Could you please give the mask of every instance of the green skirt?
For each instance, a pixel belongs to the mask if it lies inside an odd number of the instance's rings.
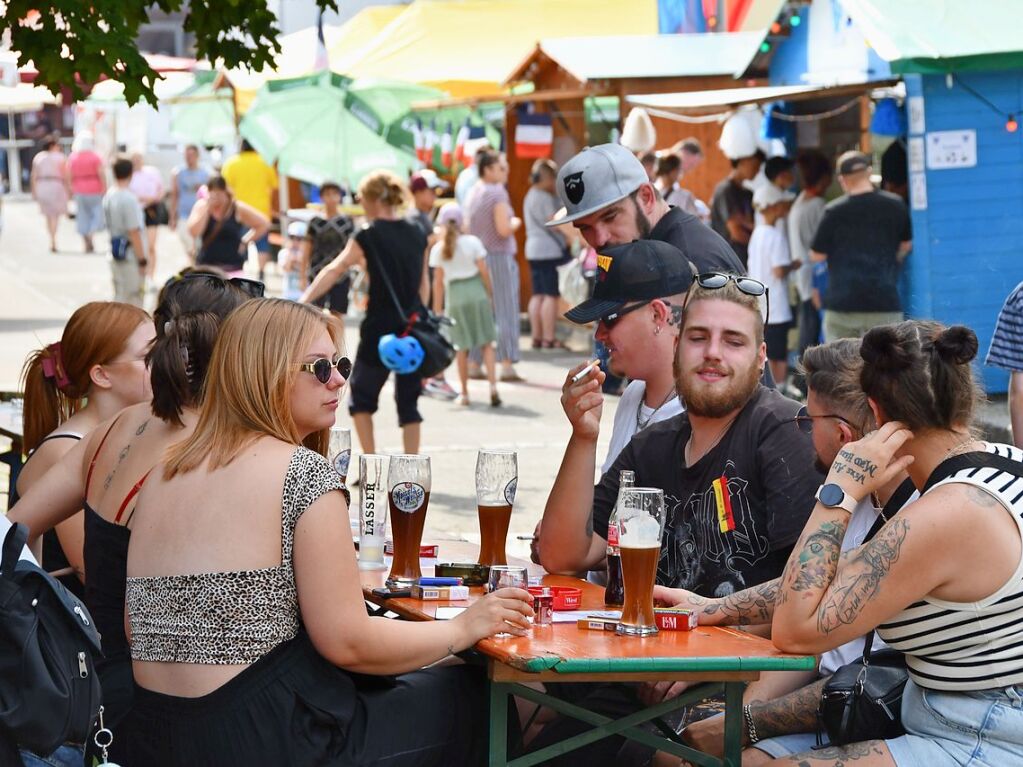
[[[496,331],[492,306],[481,279],[478,275],[470,278],[452,281],[447,285],[446,304],[446,315],[454,320],[455,324],[447,328],[452,344],[459,350],[468,350],[488,345],[496,341]]]

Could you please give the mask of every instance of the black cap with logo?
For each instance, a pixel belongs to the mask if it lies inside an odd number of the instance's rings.
[[[694,270],[682,251],[671,244],[655,240],[636,240],[630,243],[604,248],[598,251],[596,280],[592,297],[565,313],[565,317],[574,323],[585,324],[599,319],[618,310],[628,302],[649,300],[686,293],[693,281]]]

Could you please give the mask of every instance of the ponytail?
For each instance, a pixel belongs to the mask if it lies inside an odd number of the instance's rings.
[[[33,352],[26,361],[22,375],[22,390],[24,398],[23,421],[23,448],[27,454],[36,449],[45,437],[77,411],[81,405],[81,399],[68,396],[61,388],[68,389],[70,384],[63,366],[59,342]]]
[[[201,401],[203,384],[208,364],[219,329],[221,318],[211,312],[198,311],[185,313],[165,322],[147,359],[150,368],[153,394],[152,405],[153,414],[165,421],[182,426],[182,412],[187,407],[197,406]]]
[[[459,229],[455,222],[449,221],[445,226],[445,230],[442,248],[442,257],[444,261],[449,261],[453,258],[460,233]]]

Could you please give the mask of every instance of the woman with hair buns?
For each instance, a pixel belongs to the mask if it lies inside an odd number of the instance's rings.
[[[85,509],[84,571],[86,584],[85,599],[102,639],[104,657],[97,665],[103,690],[104,722],[116,735],[110,755],[116,761],[125,740],[118,726],[131,705],[132,677],[124,626],[125,575],[129,532],[126,524],[132,517],[136,495],[169,446],[192,433],[202,393],[207,367],[222,320],[252,296],[233,283],[210,274],[189,274],[167,287],[154,314],[156,339],[146,358],[151,373],[152,401],[126,408],[98,426],[37,481],[8,513],[9,520],[29,526],[31,546],[42,534],[72,516],[79,509]]]
[[[934,322],[910,321],[871,329],[863,338],[861,383],[880,428],[842,448],[818,494],[818,502],[783,574],[773,624],[773,641],[781,650],[807,654],[828,650],[874,629],[890,646],[905,653],[909,674],[900,709],[904,736],[828,748],[775,760],[771,764],[888,766],[1017,765],[1023,763],[1023,653],[1019,649],[1023,619],[1023,451],[1010,446],[982,442],[975,437],[974,419],[978,393],[971,366],[979,345],[974,332],[963,326],[946,327]],[[891,518],[870,542],[840,557],[840,544],[855,505],[905,469],[922,495]]]
[[[426,239],[420,229],[399,215],[399,210],[408,200],[408,192],[404,183],[392,173],[381,170],[372,172],[362,179],[358,191],[368,224],[349,240],[343,251],[319,273],[300,298],[302,303],[311,303],[323,295],[354,266],[368,273],[370,280],[368,305],[360,329],[360,340],[350,384],[351,396],[349,409],[363,452],[376,452],[372,418],[378,407],[379,394],[391,371],[382,361],[378,349],[380,339],[389,334],[399,334],[406,328],[408,314],[423,310],[429,298],[429,279],[426,261]],[[421,389],[421,375],[415,371],[408,373],[396,373],[395,395],[399,425],[402,429],[404,452],[410,454],[419,452],[422,417],[417,404]],[[387,283],[392,286],[403,311],[398,311]]]
[[[151,393],[145,358],[154,337],[152,319],[141,308],[119,302],[91,302],[75,310],[65,326],[60,341],[33,352],[26,361],[22,377],[23,409],[23,445],[30,458],[20,472],[11,505],[97,425],[128,406],[149,401]],[[80,598],[84,595],[82,553],[84,533],[82,515],[77,513],[44,536],[41,565],[50,572],[63,571],[60,581]]]

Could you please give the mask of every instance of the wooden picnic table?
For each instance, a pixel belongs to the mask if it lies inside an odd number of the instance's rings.
[[[816,657],[780,653],[769,640],[732,628],[699,626],[692,631],[664,631],[646,638],[619,636],[613,632],[581,629],[573,622],[533,628],[530,637],[492,637],[479,642],[475,648],[487,657],[491,699],[490,720],[490,764],[494,767],[528,767],[615,733],[706,767],[741,767],[742,696],[747,682],[758,679],[762,671],[815,669]],[[616,721],[536,689],[536,682],[632,683],[647,681],[686,681],[695,684],[676,698],[653,705]],[[522,697],[592,725],[591,731],[509,762],[506,749],[507,705],[510,694]],[[720,695],[725,699],[725,756],[721,760],[684,745],[675,733],[664,725],[658,735],[639,726],[708,697]],[[361,572],[365,599],[409,620],[434,620],[438,607],[465,606],[483,595],[482,587],[471,589],[470,602],[424,601],[407,598],[382,598],[371,591],[383,585],[387,570]],[[572,577],[543,574],[543,585],[579,587],[582,591],[582,610],[605,611],[602,587]],[[475,562],[478,547],[466,542],[443,542],[437,562]],[[528,564],[538,573],[536,565],[516,561],[509,564]]]

